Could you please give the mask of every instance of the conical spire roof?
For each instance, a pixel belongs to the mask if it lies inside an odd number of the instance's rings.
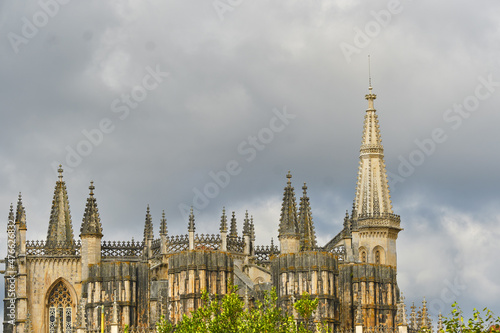
[[[90,192],[88,197],[84,214],[80,231],[80,237],[90,235],[97,236],[102,238],[102,227],[98,210],[96,199],[93,192],[95,188],[92,181],[89,187]]]
[[[46,246],[49,248],[62,247],[67,247],[67,245],[74,243],[74,238],[68,197],[65,183],[62,176],[63,170],[61,164],[58,169],[59,177],[55,187],[53,199],[48,230]]]
[[[146,245],[146,241],[149,239],[154,239],[154,235],[152,218],[150,212],[150,208],[148,203],[146,213],[144,231],[144,242]]]
[[[299,237],[299,231],[297,217],[296,201],[295,198],[294,189],[291,185],[291,180],[292,176],[289,170],[287,177],[287,185],[284,190],[283,200],[279,228],[279,237]]]
[[[24,207],[22,203],[22,197],[20,192],[19,194],[18,202],[17,206],[15,223],[19,225],[19,229],[22,230],[27,230],[26,221],[26,216]]]
[[[303,195],[300,200],[299,211],[299,229],[301,237],[300,244],[301,250],[306,251],[312,250],[317,246],[316,241],[316,237],[313,223],[312,216],[309,199],[307,195],[307,187],[305,182],[303,188]]]
[[[378,118],[374,106],[374,102],[376,95],[372,93],[372,88],[370,85],[369,92],[365,97],[368,101],[368,108],[365,115],[362,141],[360,151],[360,160],[353,213],[357,214],[352,218],[366,216],[377,216],[386,213],[393,214],[392,205],[390,195],[384,158],[384,151],[382,143]]]
[[[167,221],[165,216],[165,212],[163,209],[162,214],[162,218],[160,222],[160,236],[167,235],[168,233],[167,225]]]

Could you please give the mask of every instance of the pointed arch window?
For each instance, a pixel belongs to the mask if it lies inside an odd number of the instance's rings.
[[[367,259],[366,251],[362,251],[361,254],[361,261],[362,263],[366,263],[367,262],[366,258]]]
[[[63,282],[60,282],[51,290],[48,301],[49,313],[49,333],[71,333],[73,324],[72,301],[71,296],[67,287]]]

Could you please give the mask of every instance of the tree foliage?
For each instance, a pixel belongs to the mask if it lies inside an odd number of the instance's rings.
[[[447,317],[443,317],[443,323],[445,327],[440,333],[446,332],[447,333],[477,333],[496,332],[500,333],[500,317],[496,317],[492,311],[486,308],[484,308],[482,312],[474,308],[473,311],[473,316],[467,320],[464,320],[463,313],[455,301],[452,305],[451,314]]]
[[[202,293],[202,306],[193,312],[190,316],[184,315],[182,320],[175,327],[163,317],[157,324],[157,333],[190,333],[194,332],[207,333],[237,332],[244,333],[304,333],[315,332],[313,318],[313,314],[318,305],[318,299],[312,299],[306,292],[294,305],[301,319],[301,323],[297,326],[293,316],[283,311],[277,305],[277,296],[274,289],[270,292],[266,292],[262,301],[257,300],[252,309],[245,309],[244,301],[240,299],[234,289],[220,299],[216,297],[210,298],[207,292]],[[321,331],[326,332],[324,328],[317,326]]]

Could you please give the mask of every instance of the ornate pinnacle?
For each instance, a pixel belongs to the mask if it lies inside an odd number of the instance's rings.
[[[223,212],[221,217],[220,230],[221,233],[227,233],[228,229],[227,228],[227,218],[225,210],[225,207],[223,207]]]
[[[243,235],[250,235],[250,225],[248,215],[248,210],[246,210],[244,222],[243,231]]]
[[[232,215],[230,229],[229,237],[236,238],[237,236],[237,227],[235,213],[233,210]]]
[[[195,220],[194,216],[193,207],[191,207],[189,218],[188,231],[190,232],[194,232],[195,230]]]
[[[147,208],[145,221],[144,234],[144,240],[145,244],[148,239],[154,239],[154,235],[152,219],[150,212],[150,208],[148,203]]]
[[[250,221],[250,232],[251,240],[254,241],[256,240],[255,227],[254,228],[253,216],[251,216]]]
[[[22,197],[20,192],[19,194],[15,222],[19,225],[19,229],[22,230],[27,230],[26,223],[26,217],[25,210],[22,203]]]
[[[100,217],[98,211],[96,199],[94,196],[93,190],[96,189],[91,181],[89,188],[90,191],[85,210],[82,222],[81,229],[81,235],[94,235],[102,238],[102,226],[100,221]]]
[[[63,177],[62,173],[63,175],[63,171],[62,166],[60,163],[58,170],[57,169],[59,176],[58,174],[59,182],[62,182]]]
[[[279,237],[285,236],[286,237],[293,237],[297,238],[300,237],[299,232],[297,217],[297,212],[294,191],[294,189],[291,185],[291,180],[292,176],[289,170],[287,176],[287,185],[284,190],[280,221],[279,228]]]
[[[168,234],[167,225],[167,221],[165,216],[165,212],[163,209],[162,214],[162,218],[160,222],[160,236],[163,236]]]

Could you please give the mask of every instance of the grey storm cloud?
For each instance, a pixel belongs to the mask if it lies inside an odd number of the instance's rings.
[[[91,179],[94,183],[106,240],[141,238],[147,203],[151,207],[156,233],[163,208],[172,234],[186,233],[185,209],[195,206],[197,231],[216,234],[222,208],[236,212],[240,225],[246,208],[255,218],[258,244],[267,244],[276,237],[285,175],[291,169],[296,196],[306,181],[319,241],[324,244],[341,229],[345,210],[350,210],[354,196],[368,81],[367,55],[371,55],[371,71],[395,212],[401,215],[403,230],[398,241],[399,284],[409,301],[420,302],[425,295],[435,316],[440,311],[447,313],[454,299],[466,310],[487,305],[499,313],[500,286],[495,278],[500,272],[491,254],[498,253],[499,220],[498,132],[500,92],[498,3],[490,1],[468,2],[394,1],[291,1],[271,3],[264,1],[84,1],[41,0],[24,4],[14,1],[0,1],[0,176],[0,206],[7,222],[9,206],[21,191],[26,209],[29,240],[45,239],[57,166],[62,163],[72,211],[73,229],[78,233]]]

